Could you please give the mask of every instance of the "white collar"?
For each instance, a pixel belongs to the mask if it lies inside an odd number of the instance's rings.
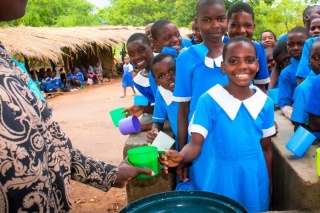
[[[231,120],[234,120],[239,110],[242,103],[243,103],[246,108],[249,112],[253,119],[255,120],[261,111],[266,101],[267,97],[267,95],[263,93],[260,89],[254,86],[249,87],[256,91],[253,96],[243,101],[240,100],[235,98],[226,90],[220,85],[217,85],[207,91],[213,99],[220,105],[223,110],[227,113]]]
[[[150,85],[149,78],[142,75],[140,74],[145,70],[143,70],[139,72],[134,79],[134,82],[139,85],[145,87],[149,87]]]
[[[167,105],[168,107],[172,102],[173,96],[173,92],[170,92],[172,91],[166,89],[161,86],[159,86],[158,89],[163,98]]]
[[[223,62],[222,55],[214,59],[210,58],[206,56],[205,59],[204,63],[205,63],[206,66],[210,68],[214,68],[214,64],[216,67],[220,67],[221,65],[222,60]]]

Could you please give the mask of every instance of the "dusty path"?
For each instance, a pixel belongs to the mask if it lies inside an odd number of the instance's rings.
[[[97,159],[117,165],[121,162],[123,155],[122,151],[127,137],[122,135],[117,128],[113,126],[109,113],[110,110],[120,107],[131,106],[133,102],[132,89],[127,88],[127,98],[119,98],[122,94],[121,79],[120,77],[100,85],[93,85],[73,92],[69,92],[51,99],[47,99],[48,102],[54,104],[54,116],[63,129],[70,138],[74,146],[80,150],[85,154],[93,157]],[[73,212],[117,212],[127,205],[126,194],[125,189],[112,189],[106,193],[99,190],[74,181],[71,181],[71,193],[73,205]]]

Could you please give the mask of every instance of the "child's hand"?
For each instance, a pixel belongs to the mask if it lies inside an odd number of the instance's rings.
[[[163,170],[166,173],[168,173],[168,167],[175,167],[179,165],[179,164],[183,159],[183,155],[177,151],[175,150],[166,150],[166,155],[160,154],[159,157],[159,162],[160,164],[165,166]]]
[[[188,164],[179,164],[176,170],[176,173],[178,177],[179,181],[182,181],[186,179],[188,182],[189,180],[189,167],[192,165]]]
[[[144,122],[140,124],[141,126],[141,131],[147,131],[152,129],[152,123],[153,125],[152,121],[147,121],[149,122]]]
[[[138,117],[143,114],[143,108],[140,106],[133,106],[126,108],[121,112],[127,112],[129,116],[130,114],[130,116],[134,115]]]
[[[157,128],[156,128],[153,130],[148,131],[147,136],[147,140],[145,140],[149,143],[152,143],[156,137],[158,133],[159,132]]]

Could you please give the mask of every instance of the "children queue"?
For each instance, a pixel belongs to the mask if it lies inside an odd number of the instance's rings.
[[[316,5],[306,9],[304,19],[306,27],[296,27],[290,30],[286,37],[281,37],[282,42],[278,42],[274,33],[269,30],[264,31],[259,42],[251,41],[255,26],[253,9],[246,3],[235,3],[227,12],[223,0],[199,0],[195,8],[196,16],[193,21],[194,37],[191,45],[182,39],[178,29],[171,21],[161,20],[148,24],[146,31],[150,37],[137,33],[132,35],[127,42],[129,56],[133,64],[142,71],[133,79],[137,90],[148,98],[150,106],[134,106],[124,109],[131,115],[140,115],[145,112],[153,114],[152,123],[144,130],[151,129],[147,135],[147,141],[152,143],[158,131],[162,130],[164,121],[168,118],[176,139],[175,150],[167,151],[166,156],[161,156],[160,161],[168,167],[176,167],[178,180],[188,179],[196,189],[219,193],[235,199],[242,204],[251,212],[268,211],[272,189],[272,161],[271,136],[275,134],[274,108],[280,107],[285,116],[297,124],[306,126],[306,122],[310,116],[310,128],[316,135],[319,130],[318,111],[309,106],[316,104],[309,99],[311,88],[319,71],[319,51],[320,41],[316,37],[309,41],[309,35],[318,36],[320,31],[318,13],[320,6]],[[309,61],[312,70],[304,83],[298,86],[297,71],[302,60]],[[279,76],[279,105],[275,106],[271,99],[264,93],[270,88],[274,88],[277,84]],[[305,42],[310,44],[308,58],[303,59]],[[270,73],[276,74],[276,80],[270,80]],[[173,55],[167,53],[170,48],[174,50]],[[224,167],[223,172],[218,168]],[[295,120],[296,114],[299,119]]]

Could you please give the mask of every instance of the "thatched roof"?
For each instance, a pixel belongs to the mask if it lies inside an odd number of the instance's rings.
[[[3,44],[8,52],[13,55],[23,56],[27,58],[34,58],[40,60],[45,60],[50,59],[54,61],[58,61],[63,53],[61,49],[65,47],[69,48],[73,51],[83,50],[95,43],[99,45],[114,46],[121,42],[126,42],[126,41],[130,35],[136,32],[144,32],[144,27],[125,27],[121,26],[117,27],[76,27],[62,28],[40,27],[39,28],[22,26],[18,27],[4,27],[0,28],[0,40]],[[181,34],[186,35],[190,31],[186,29],[181,29]]]

